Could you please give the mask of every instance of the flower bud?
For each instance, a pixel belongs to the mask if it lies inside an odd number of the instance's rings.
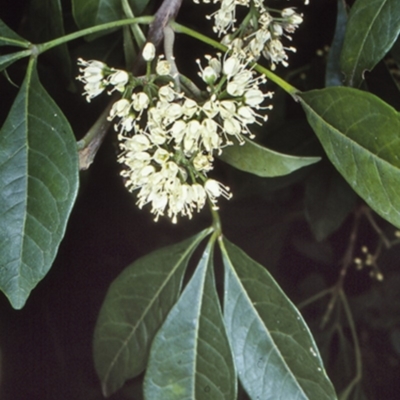
[[[154,59],[156,50],[154,44],[150,42],[147,42],[144,47],[142,53],[143,58],[146,62],[150,62]]]

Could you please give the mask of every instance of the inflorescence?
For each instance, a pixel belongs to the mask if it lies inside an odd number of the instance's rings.
[[[266,82],[266,78],[257,74],[251,66],[262,55],[269,59],[273,68],[277,62],[287,66],[287,56],[279,38],[293,32],[303,19],[291,8],[284,9],[279,17],[272,17],[262,0],[213,0],[221,3],[221,8],[209,17],[214,19],[214,29],[219,35],[225,34],[222,42],[229,47],[225,55],[205,56],[205,61],[197,60],[199,75],[206,86],[205,91],[190,90],[190,85],[182,85],[186,90],[180,90],[179,76],[171,76],[171,63],[161,56],[155,61],[156,53],[153,43],[148,42],[141,53],[148,66],[146,76],[136,77],[127,71],[114,69],[99,61],[78,59],[81,74],[76,78],[84,83],[84,95],[89,102],[104,91],[121,93],[121,98],[112,105],[108,118],[113,123],[117,132],[121,151],[118,160],[123,166],[121,174],[125,180],[125,184],[130,191],[137,191],[137,205],[141,208],[149,204],[157,222],[160,216],[166,215],[176,224],[178,216],[192,217],[193,213],[202,209],[207,201],[213,209],[218,209],[217,203],[220,196],[230,200],[232,195],[229,188],[217,180],[207,177],[213,167],[214,157],[221,154],[226,146],[232,145],[235,140],[240,144],[245,144],[245,137],[254,138],[249,127],[254,124],[262,125],[267,119],[266,110],[271,109],[271,105],[263,105],[266,99],[272,97],[272,92],[265,92],[262,88]],[[249,7],[249,15],[237,29],[235,15],[237,5]],[[153,72],[152,67],[154,59],[156,65]]]

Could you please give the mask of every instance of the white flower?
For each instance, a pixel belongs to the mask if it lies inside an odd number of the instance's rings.
[[[86,61],[81,58],[78,59],[78,65],[85,67],[78,70],[83,74],[79,76],[78,75],[77,79],[85,83],[93,83],[100,82],[104,78],[107,65],[102,62],[95,60]]]
[[[235,55],[233,55],[226,59],[223,64],[223,73],[229,78],[235,75],[239,72],[242,67],[242,63],[240,59]]]
[[[116,117],[118,117],[122,118],[128,116],[130,111],[131,105],[131,103],[126,99],[120,99],[114,103],[111,109],[107,118],[110,121]]]
[[[109,76],[107,80],[110,84],[114,86],[114,88],[108,93],[112,93],[115,90],[122,92],[125,90],[125,87],[129,80],[129,75],[126,71],[120,70],[114,70],[114,72]]]
[[[153,160],[157,163],[161,165],[165,164],[169,159],[170,157],[170,153],[166,150],[162,148],[158,148],[154,154],[153,156]]]
[[[162,76],[169,75],[171,71],[171,66],[169,62],[168,61],[159,59],[156,66],[156,71],[158,75]]]
[[[202,171],[206,172],[210,171],[213,167],[211,161],[209,157],[199,152],[195,157],[193,161],[193,165],[196,170],[198,171]]]
[[[147,94],[143,92],[138,92],[140,93],[136,93],[132,94],[132,105],[134,110],[140,112],[144,111],[143,110],[148,108],[150,100]]]
[[[92,98],[96,97],[103,92],[106,87],[105,76],[107,68],[106,64],[96,60],[86,61],[80,58],[78,60],[78,65],[85,67],[79,69],[81,74],[76,79],[84,83],[84,90],[83,94],[86,98],[87,102],[90,102]]]
[[[265,97],[270,94],[264,95],[264,94],[261,90],[257,89],[250,89],[246,91],[244,95],[245,103],[251,107],[255,108],[263,102]]]
[[[215,210],[219,209],[218,208],[216,204],[217,202],[217,198],[221,196],[226,197],[224,198],[229,199],[233,196],[232,195],[230,191],[230,188],[217,181],[213,179],[208,179],[205,183],[204,188],[207,195]]]
[[[99,81],[97,82],[93,82],[87,83],[84,87],[84,91],[82,95],[86,96],[86,101],[90,103],[91,99],[97,96],[103,92],[106,86],[105,85],[103,81]]]

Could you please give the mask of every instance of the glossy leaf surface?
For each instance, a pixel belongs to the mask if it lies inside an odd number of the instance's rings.
[[[400,120],[399,115],[394,109],[374,95],[351,88],[327,88],[303,93],[299,95],[308,120],[322,144],[330,160],[337,169],[355,191],[379,214],[394,225],[400,228],[400,193],[398,189],[400,185]]]
[[[264,267],[254,261],[240,249],[224,239],[222,249],[225,273],[224,317],[228,335],[234,355],[236,367],[242,384],[252,400],[299,399],[321,400],[336,399],[335,391],[325,372],[318,350],[307,326],[299,313]]]
[[[0,19],[0,46],[4,46],[8,45],[12,46],[23,47],[25,48],[29,46],[30,43],[12,30]]]
[[[96,369],[102,383],[103,394],[107,396],[119,389],[127,380],[140,374],[145,368],[151,343],[155,334],[160,327],[171,308],[178,298],[184,273],[191,254],[203,238],[207,235],[208,231],[204,231],[199,234],[178,244],[160,249],[141,258],[126,268],[114,281],[110,287],[100,312],[95,331],[94,340],[94,357]]]
[[[1,267],[0,282],[1,290],[6,294],[14,308],[22,308],[31,291],[50,269],[65,231],[70,212],[76,197],[78,185],[78,165],[76,143],[68,122],[60,110],[41,85],[37,75],[35,62],[31,60],[23,83],[0,133],[0,263]]]
[[[250,140],[245,139],[245,145],[240,145],[236,142],[231,146],[225,147],[221,156],[219,156],[223,161],[242,171],[248,172],[261,177],[274,177],[286,175],[302,167],[313,164],[319,161],[320,157],[311,157],[293,156],[277,152],[262,146]]]
[[[384,56],[391,48],[399,34],[400,30],[400,2],[397,0],[357,0],[353,6],[350,13],[344,42],[341,57],[341,68],[345,75],[347,86],[359,87],[363,79],[364,71],[371,70]]]
[[[231,352],[225,330],[214,280],[212,257],[213,253],[212,249],[213,245],[209,243],[192,278],[156,336],[152,346],[144,386],[145,400],[181,400],[185,399],[208,400],[236,400],[236,376]]]
[[[113,21],[115,21],[124,17],[121,0],[72,0],[74,20],[81,29],[92,26]],[[135,16],[139,16],[143,11],[149,2],[149,0],[129,0],[129,4]]]

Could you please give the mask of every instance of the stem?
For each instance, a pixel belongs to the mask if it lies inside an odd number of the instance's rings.
[[[87,28],[52,40],[51,41],[36,45],[38,55],[52,48],[67,42],[89,35],[95,33],[132,24],[149,24],[153,22],[155,16],[143,16],[141,17],[125,19],[117,21],[110,22],[92,27]]]
[[[229,49],[228,48],[219,42],[216,41],[212,39],[207,36],[200,33],[183,25],[179,24],[174,21],[171,21],[170,24],[173,29],[178,33],[182,33],[192,37],[198,40],[208,44],[213,47],[225,52]]]
[[[354,320],[345,294],[342,288],[339,292],[339,296],[342,303],[347,320],[349,325],[354,346],[356,370],[356,374],[350,383],[340,397],[341,398],[348,398],[354,387],[361,381],[362,377],[362,357]]]
[[[198,32],[180,24],[176,23],[175,21],[171,21],[170,24],[171,26],[176,32],[185,34],[205,43],[215,48],[224,52],[226,52],[230,49],[228,47]],[[255,70],[260,73],[264,75],[279,86],[289,94],[293,95],[299,92],[298,89],[291,85],[268,69],[256,63],[253,64]]]
[[[279,86],[286,92],[291,95],[294,95],[299,92],[299,90],[275,74],[271,71],[264,67],[258,64],[255,64],[254,69],[258,72],[264,75]]]
[[[171,66],[171,76],[173,77],[175,84],[175,90],[180,93],[180,87],[179,72],[177,66],[175,62],[175,58],[173,54],[173,49],[175,38],[175,34],[173,29],[168,24],[164,29],[164,51],[166,59]]]
[[[107,106],[99,117],[82,139],[77,143],[79,154],[79,166],[80,170],[85,170],[89,168],[92,163],[97,152],[100,146],[104,140],[106,134],[111,124],[111,122],[107,120],[110,110],[115,101],[115,97],[113,97]]]
[[[352,228],[349,239],[349,244],[346,250],[342,263],[342,267],[340,271],[339,279],[332,289],[332,296],[326,310],[321,323],[321,328],[322,330],[329,320],[331,314],[333,310],[337,300],[340,294],[343,289],[344,280],[346,276],[349,267],[352,265],[354,257],[354,252],[358,231],[359,227],[360,219],[362,215],[362,210],[360,208],[355,211],[353,227]]]
[[[211,204],[210,203],[211,215],[212,213],[213,222],[212,227],[213,225],[214,230],[218,236],[222,235],[222,227],[220,217],[218,212],[213,208]]]
[[[321,291],[307,299],[298,304],[297,307],[300,310],[315,302],[329,294],[331,294],[333,289],[332,288],[328,288]]]
[[[145,36],[143,32],[138,24],[132,24],[130,27],[133,35],[134,35],[136,42],[140,48],[143,46],[146,40]],[[125,15],[129,18],[135,18],[135,17],[130,6],[128,2],[128,0],[122,0],[122,5]]]

